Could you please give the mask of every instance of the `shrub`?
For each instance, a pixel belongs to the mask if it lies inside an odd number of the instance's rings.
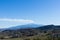
[[[0,39],[4,39],[4,37],[0,37]]]

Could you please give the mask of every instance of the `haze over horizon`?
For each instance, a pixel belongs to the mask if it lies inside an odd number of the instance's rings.
[[[12,26],[20,25],[32,23],[39,24],[48,25],[49,24],[60,25],[60,0],[0,0],[0,28],[4,28]]]

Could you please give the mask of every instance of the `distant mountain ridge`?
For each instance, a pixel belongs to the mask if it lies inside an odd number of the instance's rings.
[[[57,29],[60,29],[60,25],[45,25],[41,27],[36,28],[38,29],[45,30]]]
[[[23,29],[30,28],[34,28],[42,26],[43,25],[33,24],[25,24],[27,25],[22,25],[14,26],[6,29],[9,29],[14,30],[19,29]]]

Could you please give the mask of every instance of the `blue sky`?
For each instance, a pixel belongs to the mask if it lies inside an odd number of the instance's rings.
[[[3,28],[13,26],[24,24],[32,23],[41,24],[53,24],[60,25],[60,0],[0,0],[0,28]],[[22,19],[22,23],[21,21]],[[8,20],[9,20],[9,21],[8,22]]]

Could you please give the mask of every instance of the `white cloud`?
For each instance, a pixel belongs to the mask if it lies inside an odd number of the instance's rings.
[[[5,21],[10,22],[19,22],[26,23],[24,22],[33,23],[35,22],[33,20],[29,20],[21,19],[12,19],[4,18],[0,18],[0,21],[4,21],[7,22]]]
[[[6,28],[19,25],[23,25],[31,23],[36,23],[32,20],[28,20],[22,19],[12,19],[4,18],[0,18],[0,28]]]

